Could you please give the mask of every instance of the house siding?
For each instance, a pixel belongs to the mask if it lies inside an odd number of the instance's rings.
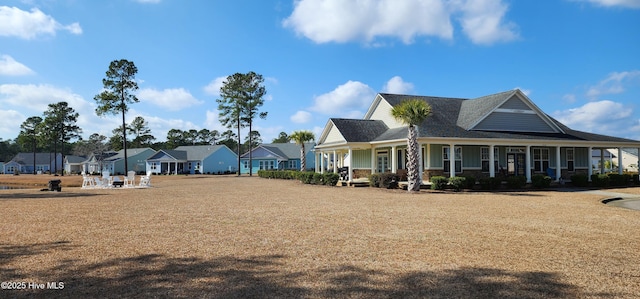
[[[394,128],[403,127],[404,125],[393,118],[391,114],[392,106],[385,100],[381,100],[378,104],[374,111],[369,119],[376,120],[380,120],[384,122],[389,128]]]
[[[369,169],[372,167],[371,164],[371,151],[372,150],[369,149],[365,150],[353,150],[352,153],[353,155],[352,160],[353,166],[352,164],[352,169]]]
[[[529,110],[531,110],[531,108],[517,96],[514,95],[502,105],[501,104],[500,108],[507,109]]]
[[[222,147],[207,157],[202,161],[202,173],[223,173],[226,171],[236,171],[238,158],[236,154],[226,147]],[[195,165],[193,170],[195,173]]]
[[[335,143],[344,141],[344,137],[343,136],[335,125],[331,125],[331,128],[327,134],[327,135],[324,142],[327,143]]]
[[[481,122],[472,129],[477,130],[500,131],[538,132],[554,133],[554,130],[536,114],[513,113],[503,112],[493,112]]]

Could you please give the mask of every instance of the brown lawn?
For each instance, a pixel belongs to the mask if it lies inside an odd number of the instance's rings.
[[[42,284],[49,282],[63,282],[62,290],[0,290],[0,297],[79,297],[286,298],[352,297],[369,298],[629,298],[640,297],[640,212],[603,205],[599,196],[575,192],[486,192],[436,193],[426,191],[416,194],[393,190],[302,185],[298,182],[227,176],[152,177],[152,189],[86,190],[69,186],[73,177],[64,177],[62,193],[33,190],[0,190],[0,281]],[[616,190],[638,194],[638,188]],[[0,182],[16,178],[0,175]]]

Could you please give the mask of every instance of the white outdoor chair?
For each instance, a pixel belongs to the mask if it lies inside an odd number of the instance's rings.
[[[104,182],[103,178],[99,177],[94,177],[94,184],[95,188],[105,188],[106,186]]]
[[[128,171],[126,177],[124,177],[124,187],[134,187],[135,176],[136,172],[134,171]]]
[[[102,174],[103,187],[112,187],[113,177],[111,176],[109,171],[103,171]]]
[[[82,172],[83,179],[82,188],[84,189],[89,188],[93,188],[95,187],[95,183],[92,177],[84,172]]]
[[[147,174],[143,176],[141,176],[139,182],[139,186],[144,187],[149,187],[151,186],[150,182],[151,174],[152,174],[151,172],[147,172]]]

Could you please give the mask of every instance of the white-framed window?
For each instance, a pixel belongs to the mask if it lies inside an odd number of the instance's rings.
[[[454,157],[455,163],[455,172],[458,173],[462,172],[462,148],[460,147],[455,147]],[[444,148],[443,146],[443,160],[444,172],[450,172],[450,165],[451,161],[450,148],[449,146],[445,146]]]
[[[488,147],[481,147],[481,161],[482,171],[485,172],[489,172],[490,158],[489,152],[490,148]],[[499,149],[496,147],[494,147],[494,170],[498,170],[499,168]]]
[[[249,161],[247,160],[243,160],[242,162],[243,166],[242,166],[244,169],[248,169],[249,167]]]
[[[157,168],[157,163],[155,162],[151,162],[150,167],[151,170],[156,170]]]
[[[534,171],[539,172],[545,172],[549,167],[550,163],[549,158],[549,149],[547,148],[534,148],[533,151],[533,163],[534,163],[533,167]]]
[[[567,148],[566,151],[567,171],[574,171],[575,169],[574,150],[574,148]]]
[[[287,165],[288,167],[288,169],[297,169],[298,167],[298,165],[297,160],[289,160]]]
[[[272,160],[260,160],[259,163],[259,169],[262,170],[274,169],[275,165],[275,162]]]

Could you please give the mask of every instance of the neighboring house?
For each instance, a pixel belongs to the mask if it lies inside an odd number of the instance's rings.
[[[0,160],[0,174],[4,174],[4,162],[1,162]]]
[[[513,90],[472,99],[386,94],[382,93],[377,95],[363,119],[349,119],[331,118],[327,123],[315,148],[318,172],[337,171],[337,167],[350,165],[349,179],[379,172],[395,172],[406,167],[407,126],[394,119],[390,112],[394,106],[407,99],[419,99],[427,102],[431,107],[431,115],[418,127],[420,150],[420,170],[424,181],[429,181],[432,176],[444,176],[451,177],[465,175],[479,177],[493,177],[501,175],[523,175],[530,183],[532,175],[550,173],[558,180],[557,171],[565,179],[576,173],[592,174],[591,152],[595,149],[605,149],[640,148],[639,141],[572,130],[543,112],[520,90]],[[329,157],[330,162],[325,163],[325,157]]]
[[[146,169],[146,160],[157,152],[150,148],[130,148],[132,149],[127,149],[128,171],[135,171],[140,174],[145,173]],[[125,172],[124,165],[124,150],[120,150],[114,155],[103,160],[103,170],[108,170],[111,174],[124,175],[126,171]]]
[[[34,153],[19,153],[11,160],[3,165],[3,173],[8,174],[12,174],[17,172],[22,173],[34,173]],[[49,171],[53,172],[55,170],[62,171],[63,169],[62,155],[58,153],[54,155],[54,153],[36,153],[35,158],[35,171],[42,173]]]
[[[616,154],[615,154],[607,149],[602,148],[600,149],[596,149],[592,150],[591,164],[594,173],[605,173],[610,172],[617,168],[618,163]],[[617,153],[617,149],[615,152]]]
[[[66,173],[74,174],[78,174],[84,171],[84,163],[87,159],[86,157],[70,155],[68,155],[64,157],[64,169]]]
[[[623,148],[621,153],[622,159],[622,167],[624,171],[634,172],[638,172],[638,166],[640,163],[638,155],[638,148]],[[618,155],[618,151],[614,149],[608,149],[607,151],[614,155]],[[615,161],[615,164],[618,165],[618,161]]]
[[[83,162],[83,168],[87,173],[94,174],[99,174],[104,170],[108,170],[104,161],[108,158],[115,156],[117,152],[110,151],[108,152],[99,153],[90,155],[88,159]],[[107,163],[110,165],[112,163]]]
[[[261,144],[252,150],[252,173],[257,173],[258,170],[278,169],[281,170],[300,170],[301,164],[300,145],[293,143],[274,143],[270,144]],[[305,151],[306,163],[305,167],[308,169],[315,169],[315,160],[313,151],[315,143],[305,143]],[[249,174],[249,151],[240,157],[241,166],[241,174]]]
[[[221,174],[231,172],[235,172],[238,156],[225,145],[201,145],[199,146],[180,146],[173,150],[161,150],[156,153],[147,159],[146,164],[147,172],[158,174],[180,174],[184,173],[191,174]]]

